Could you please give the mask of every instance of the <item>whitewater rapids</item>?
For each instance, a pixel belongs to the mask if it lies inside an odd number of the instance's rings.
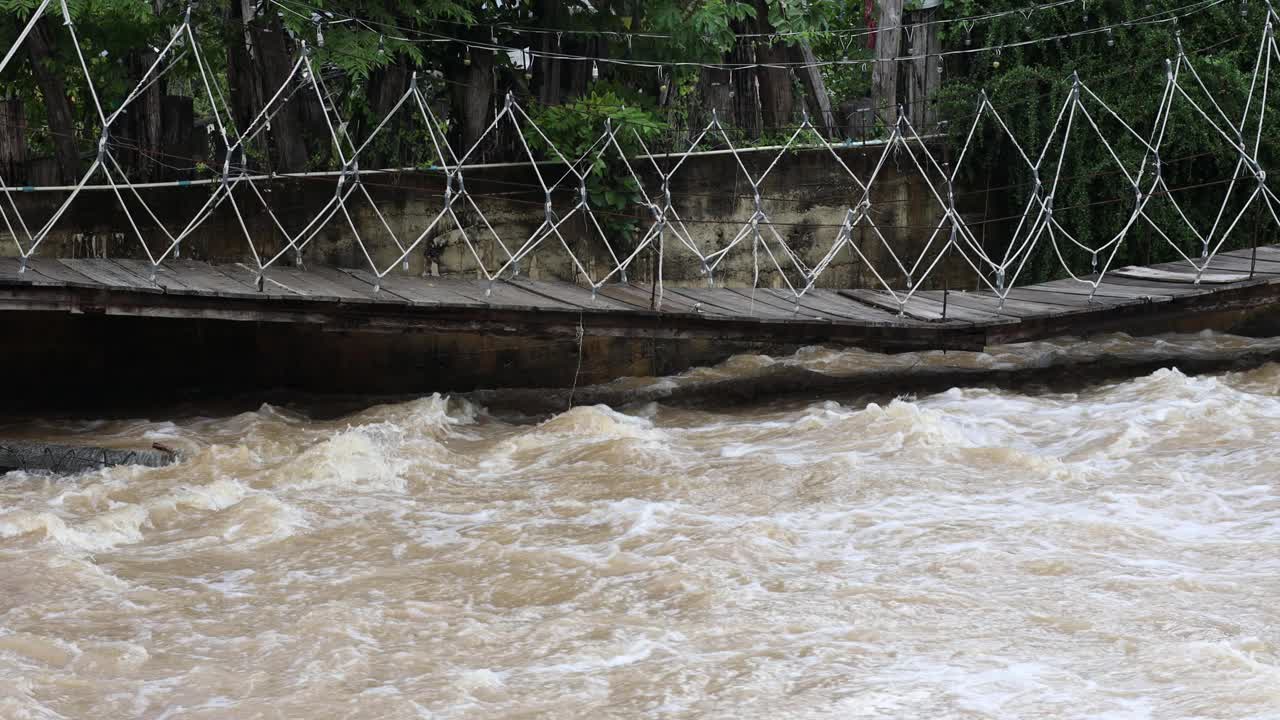
[[[1188,376],[1176,364],[1134,377],[1064,389],[972,385],[916,396],[880,391],[729,405],[651,402],[582,406],[538,418],[495,413],[473,400],[435,396],[375,407],[326,421],[274,405],[231,416],[171,420],[26,421],[26,435],[104,443],[161,442],[184,452],[184,463],[161,469],[119,467],[67,478],[14,472],[0,478],[0,718],[1080,718],[1280,718],[1280,365]],[[709,373],[720,379],[777,361],[741,358],[717,368],[645,383],[676,387]],[[816,350],[788,361],[826,367],[858,356]],[[1191,349],[1241,340],[1199,336],[1176,340]],[[950,362],[991,365],[1003,355],[952,355]],[[1111,338],[1109,344],[1141,349],[1147,341]]]

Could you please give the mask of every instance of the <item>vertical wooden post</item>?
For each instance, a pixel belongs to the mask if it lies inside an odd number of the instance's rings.
[[[940,85],[941,45],[938,25],[932,22],[936,16],[936,9],[924,9],[909,13],[906,23],[911,29],[911,42],[908,49],[909,56],[913,58],[908,64],[909,74],[907,85],[908,116],[915,129],[922,134],[933,130],[936,122],[936,111],[931,102]]]
[[[897,117],[898,93],[898,58],[900,54],[901,29],[903,9],[903,0],[881,0],[876,43],[876,61],[873,73],[872,100],[877,115],[887,127],[892,127]]]
[[[27,139],[25,110],[21,98],[0,99],[0,175],[8,184],[13,185],[25,181],[26,146]]]

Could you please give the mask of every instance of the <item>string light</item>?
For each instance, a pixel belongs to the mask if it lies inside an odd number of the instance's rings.
[[[1017,47],[1054,40],[1060,43],[1062,39],[1101,32],[1109,33],[1112,28],[1176,23],[1179,16],[1189,16],[1225,3],[1229,0],[1195,0],[1180,7],[1153,13],[1153,4],[1148,1],[1146,8],[1153,16],[1124,21],[1115,25],[1084,29],[1048,37],[1032,37],[1022,41],[1006,43],[1005,47]],[[1016,13],[1024,16],[1027,33],[1035,33],[1031,17],[1036,11],[1056,8],[1071,4],[1078,0],[1061,0],[1034,6],[960,18],[935,20],[919,23],[904,30],[939,24],[959,23],[965,30],[965,48],[929,54],[940,56],[986,52],[992,47],[973,47],[972,30],[976,20],[991,20]],[[386,23],[373,22],[353,17],[326,22],[353,22],[375,31],[374,26],[390,27],[419,37],[394,38],[402,41],[420,43],[464,43],[473,48],[483,48],[496,53],[504,51],[515,52],[520,49],[497,45],[496,40],[489,46],[425,30],[409,29]],[[677,66],[727,70],[737,69],[748,70],[762,67],[779,68],[802,68],[825,67],[870,62],[841,59],[812,62],[734,63],[713,63],[690,61],[670,63]],[[605,63],[621,66],[652,68],[658,65],[656,61],[565,54],[560,52],[530,51],[535,56],[559,61]],[[828,33],[852,38],[874,34],[876,30],[814,31],[818,34]],[[285,1],[304,7],[303,0],[268,0],[286,11],[302,17],[308,17],[287,6]],[[793,31],[767,34],[757,33],[738,34],[734,37],[768,37],[774,39],[799,34]],[[608,31],[603,34],[617,39],[629,35],[660,38],[669,36],[651,33],[625,33]],[[528,29],[546,34],[556,34],[558,49],[560,38],[566,30]],[[567,31],[600,35],[602,31]],[[503,26],[507,30],[518,32],[518,28]],[[898,60],[919,59],[912,57],[899,57]],[[325,16],[334,17],[327,10]],[[1083,6],[1088,0],[1079,0]]]

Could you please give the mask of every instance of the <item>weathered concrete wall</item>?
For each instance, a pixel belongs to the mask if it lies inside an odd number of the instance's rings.
[[[834,243],[846,210],[860,200],[862,191],[840,163],[864,180],[872,175],[883,150],[874,146],[837,149],[838,160],[827,149],[791,151],[779,160],[760,187],[762,206],[779,234],[812,268]],[[458,206],[461,228],[448,217],[427,230],[444,206],[444,178],[436,172],[365,176],[364,185],[390,227],[407,244],[426,231],[423,241],[408,258],[408,272],[478,277],[477,262],[461,235],[467,233],[488,269],[496,270],[507,256],[479,214]],[[755,208],[752,187],[732,153],[689,157],[671,180],[673,202],[691,238],[705,252],[726,246],[749,219]],[[921,253],[944,211],[902,149],[881,167],[871,198],[872,215],[885,239],[908,267]],[[60,257],[143,256],[113,192],[83,192],[40,250],[41,254]],[[465,184],[494,231],[513,251],[533,233],[544,218],[544,197],[531,167],[471,170]],[[336,191],[336,177],[259,181],[265,201],[288,232],[300,232]],[[217,261],[253,261],[234,211],[226,202],[181,246],[184,256]],[[343,214],[339,212],[323,227],[304,256],[304,262],[362,268],[368,264]],[[174,234],[196,214],[214,187],[143,189],[142,195]],[[369,201],[357,191],[347,202],[352,220],[380,267],[391,265],[399,254]],[[249,187],[241,185],[234,197],[261,255],[268,258],[285,245],[282,234]],[[564,238],[591,273],[598,276],[615,266],[597,230],[580,215],[562,226]],[[545,240],[520,271],[537,279],[575,279],[575,266],[554,235]],[[668,233],[663,266],[664,281],[675,284],[705,283],[697,258]],[[870,269],[846,248],[817,282],[821,287],[859,287],[876,283]],[[750,239],[739,244],[716,271],[717,282],[747,286],[753,282],[755,266]],[[901,285],[904,276],[875,233],[863,225],[854,236],[880,275]],[[29,225],[36,227],[51,215],[63,196],[57,193],[22,193],[16,198]],[[158,253],[169,244],[142,208],[125,194],[151,249]],[[756,177],[776,158],[776,151],[740,154],[745,169]],[[760,284],[777,287],[785,285],[767,255],[760,251]],[[552,196],[556,214],[567,214],[578,198],[575,183]],[[647,281],[653,276],[653,259],[646,254],[638,258],[628,279]],[[946,265],[957,287],[972,283],[972,273],[954,257]],[[637,171],[646,170],[645,187],[655,198],[660,188],[648,161],[637,161]],[[642,235],[651,220],[639,205],[629,210]],[[614,252],[624,257],[635,245],[614,236]],[[784,267],[790,268],[767,228],[761,231]],[[561,176],[563,167],[542,166],[547,179]],[[2,242],[0,253],[14,253],[12,242]],[[937,273],[930,285],[941,286],[943,273]],[[801,274],[793,271],[791,282],[802,282]],[[281,261],[293,263],[292,253]]]

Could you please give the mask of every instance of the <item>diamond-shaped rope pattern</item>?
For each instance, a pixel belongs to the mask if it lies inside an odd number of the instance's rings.
[[[1280,228],[1280,203],[1259,160],[1273,58],[1280,60],[1272,26],[1278,15],[1269,7],[1240,120],[1230,118],[1178,42],[1178,56],[1166,64],[1163,90],[1152,127],[1144,134],[1122,118],[1076,74],[1049,133],[1038,151],[1025,147],[984,91],[979,95],[973,120],[951,167],[941,163],[938,145],[926,141],[901,111],[868,175],[859,177],[807,117],[764,167],[754,174],[717,115],[680,151],[661,164],[637,129],[606,123],[596,141],[576,159],[566,157],[510,93],[489,125],[469,147],[455,151],[415,76],[385,116],[360,142],[353,138],[305,44],[285,80],[249,125],[237,129],[219,86],[211,81],[208,63],[188,14],[135,87],[109,116],[103,112],[65,0],[58,2],[101,124],[97,156],[45,223],[33,226],[19,211],[11,189],[0,176],[0,216],[21,257],[21,273],[77,197],[97,175],[116,198],[152,269],[179,255],[184,241],[223,205],[230,206],[259,274],[290,253],[300,267],[304,250],[330,222],[344,223],[376,281],[409,266],[409,259],[437,229],[451,225],[481,276],[490,283],[515,276],[543,246],[558,246],[593,293],[609,282],[626,282],[628,270],[646,250],[657,256],[655,281],[661,299],[663,258],[671,252],[692,255],[710,285],[731,256],[749,253],[754,287],[763,268],[773,272],[798,303],[845,250],[858,259],[902,311],[950,252],[1004,302],[1038,248],[1047,243],[1066,274],[1096,291],[1134,227],[1147,228],[1176,251],[1199,278],[1255,203]],[[166,228],[112,151],[111,128],[142,91],[186,56],[192,57],[226,157],[207,200],[180,229]],[[314,94],[342,168],[334,172],[304,174],[335,178],[333,195],[302,228],[290,232],[275,212],[260,184],[271,178],[249,173],[244,159],[251,144],[264,142],[273,117],[298,93]],[[776,227],[761,187],[774,170],[800,145],[828,153],[854,189],[832,242],[811,267]],[[415,237],[400,237],[364,185],[363,176],[399,169],[361,169],[360,161],[373,142],[407,114],[430,139],[430,168],[444,176],[442,205]],[[956,207],[956,185],[982,123],[990,123],[1030,172],[1033,183],[1004,251],[991,255]],[[709,251],[693,237],[673,200],[672,181],[684,163],[709,142],[726,149],[750,192],[751,211],[728,241]],[[1170,124],[1176,106],[1188,108],[1235,154],[1235,169],[1210,227],[1195,224],[1163,177],[1160,150],[1165,139],[1179,130]],[[1081,133],[1133,190],[1133,204],[1124,223],[1102,242],[1087,244],[1054,213],[1070,140]],[[541,222],[527,237],[502,238],[467,185],[467,174],[483,145],[505,129],[512,134],[544,200]],[[906,156],[941,215],[921,249],[895,245],[873,216],[873,194],[889,162]],[[587,185],[591,170],[607,156],[636,183],[642,230],[632,248],[620,251],[590,202]],[[351,212],[359,204],[368,204],[395,252],[392,261],[380,263]],[[1179,223],[1201,243],[1199,258],[1187,254],[1149,210],[1156,201],[1169,203]],[[579,257],[562,230],[575,217],[609,259],[603,271]],[[275,252],[265,253],[245,223],[244,203],[262,207],[279,237]],[[0,61],[1,72],[53,0],[44,0]],[[1066,258],[1070,247],[1091,257],[1090,277],[1082,277]],[[1136,168],[1125,164],[1117,147],[1123,142],[1141,148],[1143,158]],[[140,223],[157,227],[164,239],[160,247],[148,246]],[[868,254],[853,237],[859,229],[884,251]],[[629,157],[618,137],[634,138],[645,155]],[[501,255],[486,258],[479,236],[491,237]],[[528,138],[547,148],[542,160],[534,153]],[[1232,211],[1231,198],[1241,192],[1247,200]],[[569,196],[573,203],[558,209],[554,199]]]

